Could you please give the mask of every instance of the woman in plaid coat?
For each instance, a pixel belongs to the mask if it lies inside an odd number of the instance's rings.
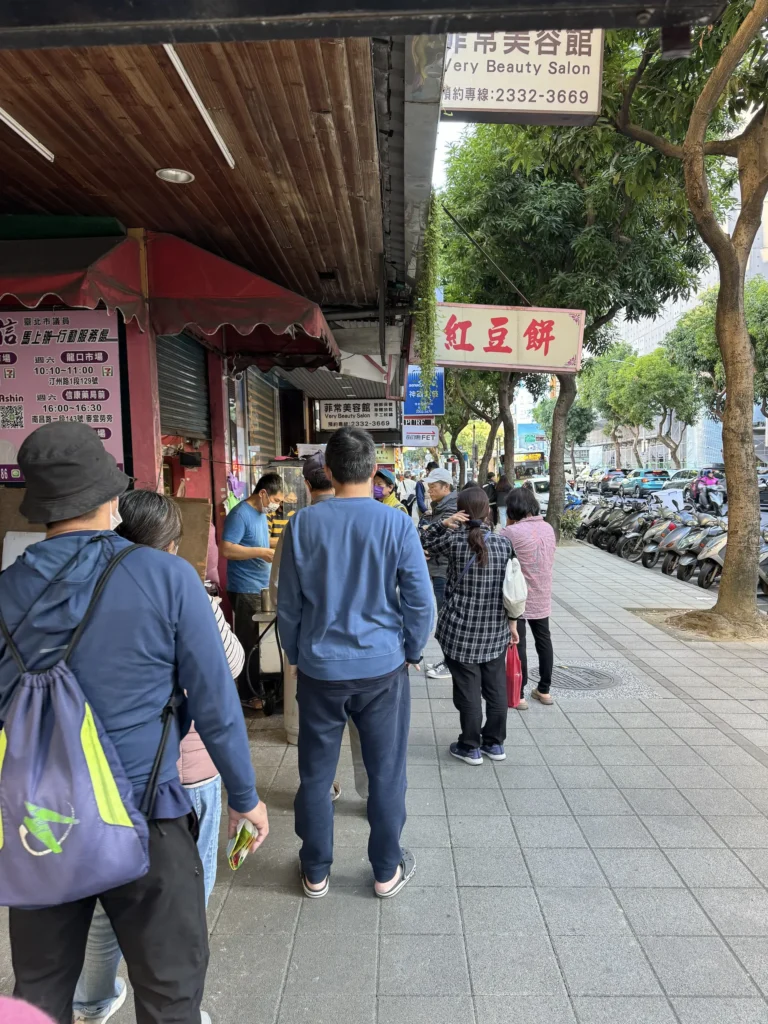
[[[503,587],[507,563],[514,554],[510,541],[494,533],[489,522],[490,507],[487,495],[478,486],[460,492],[457,503],[458,511],[452,516],[427,528],[421,535],[424,550],[446,555],[448,559],[446,597],[439,614],[436,635],[453,680],[453,702],[460,715],[461,732],[458,741],[450,745],[450,754],[470,765],[482,765],[484,755],[493,760],[503,760],[507,718],[506,657],[508,646],[518,641],[516,622],[508,618],[503,601]],[[486,721],[482,721],[482,698],[486,703]]]

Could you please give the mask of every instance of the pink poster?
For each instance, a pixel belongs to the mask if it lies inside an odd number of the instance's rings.
[[[122,467],[123,458],[117,316],[102,310],[78,310],[52,311],[0,309],[0,481],[23,481],[23,476],[17,464],[17,452],[24,438],[42,424],[60,420],[81,422],[92,426],[103,440],[106,448]]]

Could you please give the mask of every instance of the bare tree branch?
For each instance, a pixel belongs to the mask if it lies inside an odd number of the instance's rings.
[[[585,328],[584,337],[585,341],[590,340],[597,332],[601,328],[613,320],[623,307],[623,303],[615,303],[607,312],[594,320],[589,326]]]
[[[494,418],[483,412],[473,403],[466,396],[462,388],[459,375],[455,375],[455,384],[458,395],[466,407],[479,418],[484,420],[491,425]]]

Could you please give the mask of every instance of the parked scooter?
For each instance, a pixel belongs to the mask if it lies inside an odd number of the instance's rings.
[[[694,513],[672,533],[666,536],[659,542],[659,556],[663,559],[661,568],[664,575],[673,575],[677,570],[680,558],[685,554],[690,543],[698,542],[700,538],[705,536],[707,529],[715,525],[716,521],[714,517],[701,513]]]
[[[589,529],[586,537],[587,543],[596,544],[597,538],[600,534],[604,525],[612,514],[613,516],[616,506],[616,501],[601,499],[597,515],[591,520]]]
[[[622,534],[616,546],[615,552],[618,556],[635,563],[640,560],[644,549],[644,538],[647,531],[658,522],[664,511],[660,499],[654,495],[635,515],[630,517],[622,526]]]
[[[599,502],[585,502],[582,508],[582,519],[575,535],[576,539],[586,539],[589,532],[603,512],[603,503]]]
[[[680,554],[676,570],[677,578],[685,582],[689,581],[698,567],[698,557],[714,537],[719,537],[727,532],[727,522],[720,520],[714,520],[711,524],[699,530],[694,530],[684,542],[684,549]],[[704,519],[711,520],[710,516],[703,516]]]
[[[764,595],[768,596],[768,531],[763,531],[763,538],[764,544],[761,548],[759,560],[758,570],[759,576],[759,585]]]
[[[727,544],[727,523],[723,524],[725,529],[724,533],[711,537],[698,556],[698,573],[697,584],[704,589],[709,589],[721,575],[724,562]]]
[[[643,544],[641,560],[644,567],[654,569],[660,557],[660,545],[672,532],[684,526],[689,526],[693,521],[690,508],[687,504],[682,512],[678,503],[674,502],[675,508],[662,507],[659,511],[659,518],[646,531],[642,539]]]
[[[610,553],[614,552],[621,536],[624,523],[635,516],[639,512],[638,503],[626,500],[618,502],[598,528],[594,541],[595,546]]]

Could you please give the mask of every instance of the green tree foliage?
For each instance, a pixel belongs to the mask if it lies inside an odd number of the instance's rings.
[[[715,287],[704,292],[696,306],[683,315],[664,340],[664,347],[673,363],[691,374],[702,403],[712,419],[722,420],[726,403],[726,388],[725,371],[716,333],[716,312],[719,288]],[[747,281],[744,298],[746,322],[752,346],[756,372],[754,379],[755,401],[761,405],[764,414],[768,414],[768,281],[759,276]]]
[[[575,447],[584,445],[590,433],[595,427],[597,417],[591,405],[584,402],[581,398],[577,398],[567,414],[565,438],[571,457],[571,469],[574,479],[577,474]],[[548,397],[540,401],[533,409],[534,420],[543,430],[548,440],[552,441],[553,424],[556,405],[556,399]]]

